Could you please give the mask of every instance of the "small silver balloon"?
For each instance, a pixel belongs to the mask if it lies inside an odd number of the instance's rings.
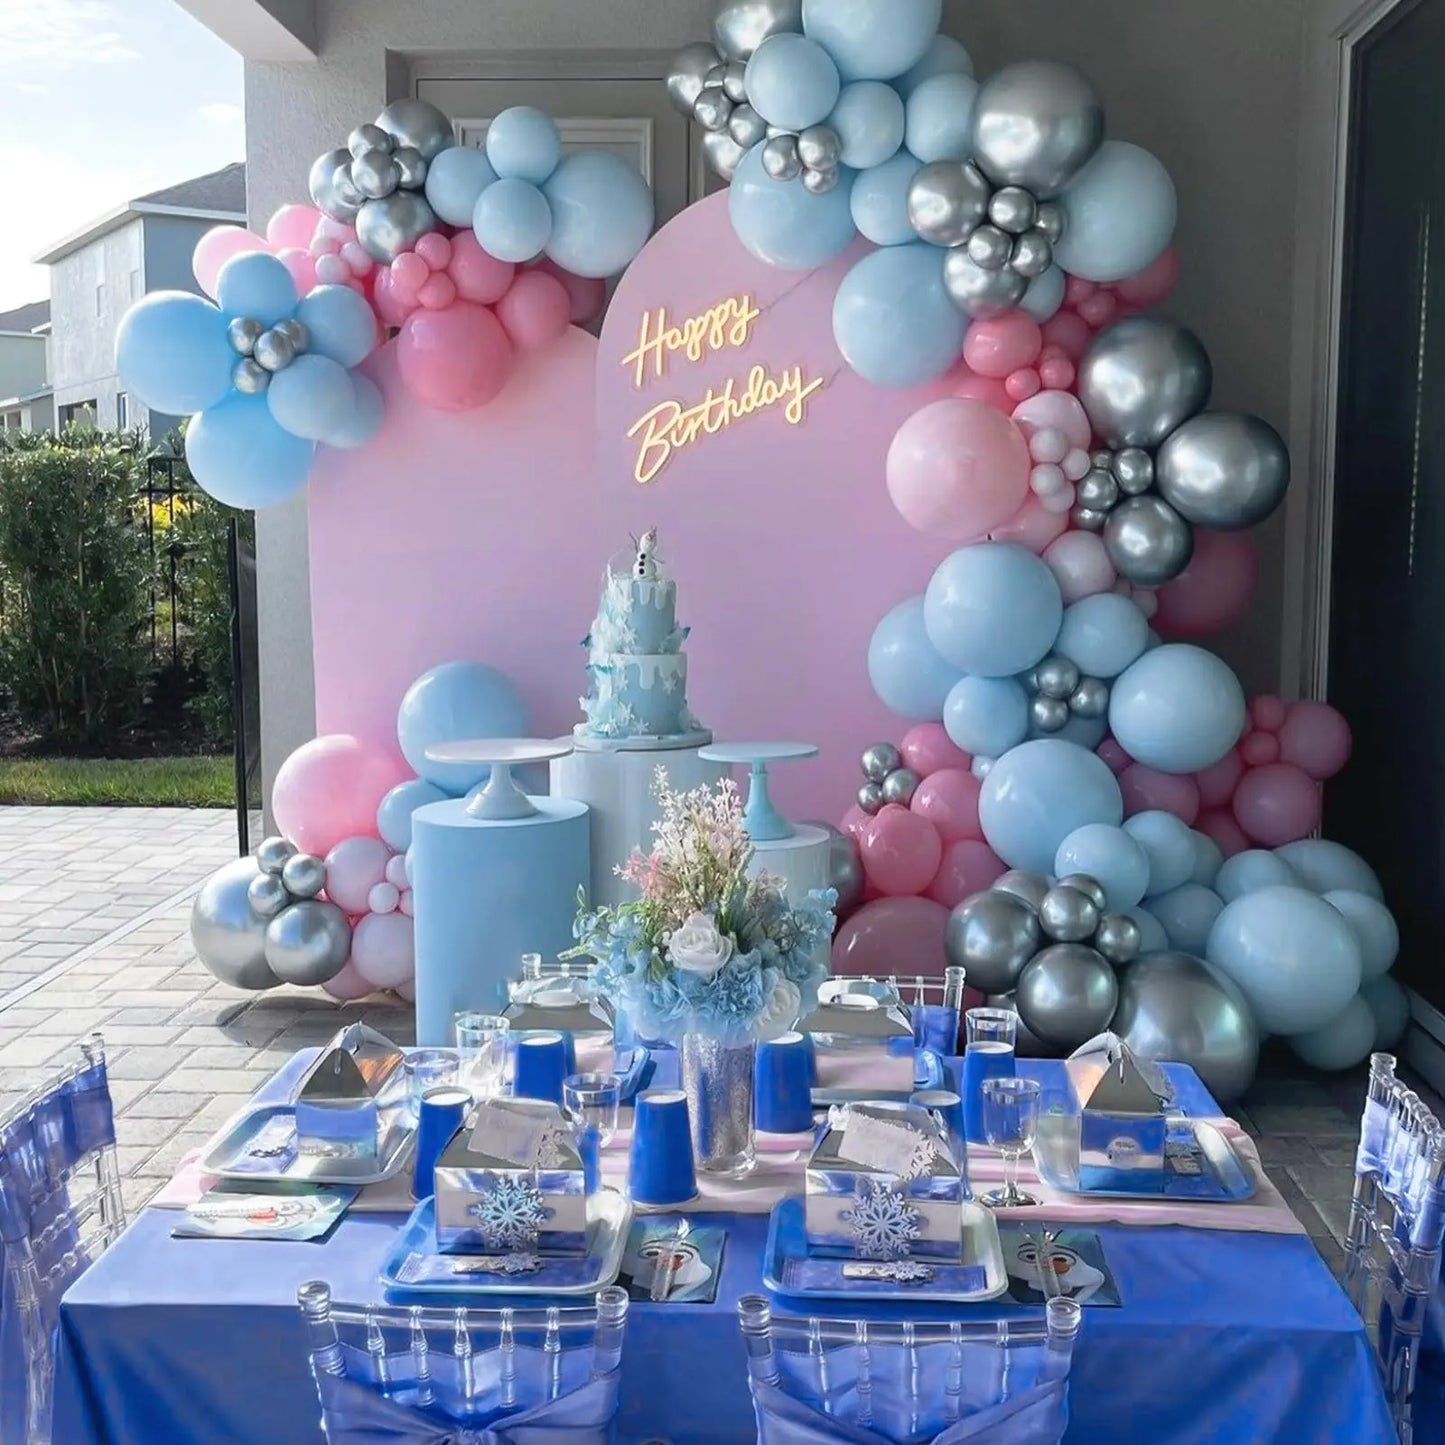
[[[279,835],[272,835],[263,839],[254,850],[254,856],[260,871],[270,874],[279,875],[282,871],[287,860],[299,851],[289,840]]]
[[[805,168],[802,175],[802,183],[805,189],[813,194],[821,195],[832,191],[838,186],[841,176],[839,169],[835,168],[824,170]]]
[[[856,795],[857,804],[862,811],[870,816],[876,814],[883,806],[886,801],[883,796],[881,783],[867,782],[860,787]]]
[[[294,316],[277,322],[273,330],[289,340],[296,354],[304,353],[310,345],[310,335],[306,325]]]
[[[1037,201],[1027,190],[1013,186],[1006,186],[994,192],[988,203],[988,219],[1001,230],[1015,236],[1023,234],[1034,226],[1038,211]]]
[[[257,395],[263,393],[269,386],[271,373],[251,356],[238,358],[232,372],[232,381],[237,391],[247,395]]]
[[[1187,565],[1193,553],[1193,534],[1191,526],[1161,497],[1149,493],[1142,496],[1127,498],[1109,513],[1103,532],[1105,548],[1116,570],[1126,579],[1141,586],[1157,586],[1179,575]]]
[[[282,871],[281,880],[288,894],[294,899],[304,900],[314,897],[324,889],[326,879],[325,862],[320,858],[312,854],[297,853],[287,861]]]
[[[371,123],[364,123],[353,130],[347,139],[347,149],[354,159],[368,152],[377,151],[388,154],[392,152],[395,144],[393,137],[379,126]]]
[[[862,901],[865,881],[857,844],[852,838],[840,834],[829,838],[828,873],[828,885],[838,893],[835,908],[840,911],[850,910]]]
[[[743,62],[736,60],[729,60],[724,68],[722,83],[724,90],[735,103],[741,104],[747,101],[746,76],[746,67]]]
[[[1051,244],[1057,244],[1063,236],[1066,224],[1066,214],[1062,205],[1053,201],[1045,201],[1039,205],[1034,223],[1035,227],[1045,235]]]
[[[902,758],[897,746],[887,741],[873,744],[864,749],[860,759],[860,763],[864,776],[869,780],[880,784],[895,770],[902,766]]]
[[[1107,522],[1109,513],[1107,511],[1080,505],[1076,505],[1071,511],[1070,516],[1076,527],[1085,531],[1101,532]]]
[[[968,985],[986,992],[1004,991],[1012,987],[1029,960],[1034,956],[1042,939],[1038,916],[1026,902],[1008,893],[992,889],[969,896],[952,910],[945,929],[944,948],[948,964],[965,968]]]
[[[728,121],[728,133],[739,146],[746,150],[766,139],[766,122],[750,104],[738,103],[733,110]]]
[[[707,132],[702,139],[702,147],[705,158],[716,174],[729,181],[747,153],[747,148],[741,145],[727,132]]]
[[[296,357],[296,348],[289,335],[275,327],[263,332],[256,342],[253,351],[253,360],[271,374],[285,369]]]
[[[1051,699],[1066,699],[1078,685],[1080,678],[1078,666],[1068,658],[1055,654],[1043,658],[1034,671],[1035,682],[1038,692]]]
[[[429,167],[428,163],[415,148],[403,145],[394,152],[393,159],[399,173],[399,184],[403,189],[416,190],[423,187],[427,176]]]
[[[393,193],[399,185],[401,176],[400,169],[392,156],[378,151],[367,152],[351,162],[351,180],[366,199],[379,199]]]
[[[1118,1003],[1119,985],[1111,965],[1094,949],[1080,943],[1057,943],[1040,951],[1022,970],[1015,989],[1019,1015],[1038,1038],[1061,1048],[1074,1049],[1108,1027]]]
[[[991,224],[985,222],[975,228],[969,236],[965,244],[968,257],[978,266],[989,271],[997,271],[1008,264],[1014,243],[1007,234]]]
[[[293,904],[267,924],[264,946],[266,962],[274,974],[283,982],[301,986],[320,985],[335,977],[347,960],[351,946],[351,928],[345,914],[333,903],[312,899]]]
[[[1100,915],[1098,906],[1084,890],[1060,883],[1049,889],[1039,906],[1039,920],[1045,935],[1059,942],[1082,942],[1092,937],[1098,925]]]
[[[734,105],[720,86],[704,86],[693,108],[693,118],[709,132],[726,131]]]
[[[706,83],[706,76],[722,59],[715,48],[707,42],[694,42],[683,49],[674,57],[669,67],[666,82],[668,95],[673,107],[689,118],[693,116],[693,108]]]
[[[397,148],[408,147],[417,151],[428,163],[444,150],[457,144],[451,121],[440,109],[428,102],[414,98],[406,98],[390,103],[377,118],[377,125],[392,136]]]
[[[1023,234],[1014,241],[1008,264],[1014,272],[1029,279],[1033,279],[1044,274],[1053,264],[1053,246],[1040,230],[1034,229]]]
[[[881,786],[885,802],[900,804],[906,806],[911,803],[913,796],[922,780],[919,774],[911,768],[901,767],[890,773]]]
[[[273,988],[280,982],[265,960],[265,933],[267,921],[253,913],[247,893],[252,882],[262,875],[254,858],[246,857],[233,860],[211,875],[202,885],[193,903],[190,921],[191,942],[199,959],[217,979],[234,987],[255,991]]]
[[[329,218],[343,222],[353,222],[364,199],[351,182],[349,169],[351,158],[350,152],[342,147],[317,157],[310,170],[308,181],[308,190],[314,204]]]
[[[1066,700],[1053,698],[1041,694],[1030,700],[1030,720],[1033,727],[1043,734],[1052,734],[1058,732],[1068,723],[1069,711]]]
[[[1100,882],[1091,875],[1084,873],[1071,873],[1057,879],[1057,886],[1067,887],[1083,893],[1091,899],[1101,914],[1108,908],[1107,892]]]
[[[1290,475],[1289,453],[1281,437],[1267,422],[1254,415],[1208,411],[1183,423],[1159,448],[1156,460],[1156,485],[1161,495],[1190,523],[1222,530],[1236,530],[1252,526],[1272,513],[1284,498]]]
[[[435,214],[422,196],[416,192],[398,191],[380,200],[368,201],[362,208],[356,220],[358,239],[365,250],[377,261],[388,263],[404,252],[413,249],[417,240],[436,229],[438,222]]]
[[[1010,870],[1002,875],[991,886],[992,890],[1009,893],[1027,903],[1036,913],[1051,884],[1049,878],[1019,870]]]
[[[998,186],[1020,186],[1041,200],[1057,195],[1097,151],[1104,138],[1104,112],[1099,97],[1088,80],[1073,67],[1054,61],[1030,60],[1007,66],[988,79],[978,91],[973,111],[973,152],[980,169]]]
[[[1069,710],[1074,716],[1086,718],[1101,718],[1107,714],[1110,693],[1108,684],[1100,679],[1086,677],[1080,679],[1079,683],[1067,700]]]
[[[1129,495],[1140,495],[1152,485],[1155,471],[1153,458],[1147,451],[1136,447],[1125,447],[1115,454],[1110,464],[1110,474],[1116,481],[1120,490]]]
[[[1079,506],[1103,512],[1110,510],[1120,499],[1120,486],[1111,471],[1099,468],[1092,468],[1076,485],[1076,502]]]
[[[997,316],[1017,305],[1027,289],[1028,281],[1010,269],[988,270],[977,265],[962,247],[955,247],[946,253],[944,264],[945,286],[955,304],[973,318],[984,320]]]
[[[718,47],[731,60],[746,61],[763,41],[773,35],[785,32],[801,33],[803,29],[802,0],[725,0],[718,10],[714,20],[714,32]]]
[[[271,874],[257,873],[247,887],[247,899],[252,911],[258,918],[268,920],[275,917],[293,901],[281,878]]]
[[[921,166],[910,183],[907,194],[908,217],[913,230],[924,240],[939,246],[961,246],[981,223],[986,215],[990,192],[988,182],[974,166],[952,161],[940,161]]]
[[[1207,403],[1212,383],[1212,366],[1200,339],[1185,328],[1158,316],[1135,316],[1119,321],[1096,336],[1078,363],[1077,392],[1095,432],[1112,448],[1134,447],[1154,448]]]
[[[229,322],[227,329],[228,341],[234,351],[244,357],[249,357],[252,353],[256,341],[265,329],[262,323],[251,317],[236,317]]]
[[[773,180],[784,181],[792,180],[802,173],[803,165],[798,153],[796,135],[785,134],[769,138],[763,146],[761,161],[764,170]]]
[[[727,63],[720,59],[718,63],[711,67],[704,78],[704,88],[711,86],[722,88],[727,74]]]
[[[1093,946],[1111,963],[1117,966],[1127,965],[1138,955],[1142,941],[1141,930],[1133,918],[1124,914],[1104,914],[1101,918],[1093,940]]]
[[[806,168],[818,170],[833,170],[839,166],[841,155],[841,139],[836,131],[825,125],[815,125],[805,129],[798,135],[798,153]]]

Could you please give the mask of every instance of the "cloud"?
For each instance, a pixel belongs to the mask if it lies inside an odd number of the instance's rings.
[[[59,71],[86,66],[123,64],[139,60],[139,53],[125,41],[116,25],[118,16],[111,0],[0,0],[0,68],[26,68],[45,66]]]
[[[229,102],[216,102],[202,105],[198,108],[198,114],[207,121],[219,127],[229,129],[240,129],[244,127],[244,111],[240,105]]]

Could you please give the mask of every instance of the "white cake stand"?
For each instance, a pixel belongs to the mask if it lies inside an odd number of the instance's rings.
[[[465,811],[474,818],[493,820],[516,819],[535,816],[539,811],[511,776],[513,766],[547,762],[570,754],[574,748],[569,740],[501,738],[469,740],[438,744],[426,750],[427,760],[440,763],[487,764],[490,768],[490,776],[485,786],[468,801]]]

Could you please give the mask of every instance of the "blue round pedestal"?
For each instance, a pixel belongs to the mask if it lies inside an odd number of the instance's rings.
[[[549,959],[571,946],[578,889],[589,885],[590,862],[588,809],[584,803],[533,795],[536,814],[517,819],[485,819],[469,815],[465,799],[426,804],[413,815],[412,871],[415,925],[417,1043],[424,1046],[452,1046],[454,1013],[465,1008],[498,1014],[507,1002],[506,982],[519,976],[521,954],[534,951]]]

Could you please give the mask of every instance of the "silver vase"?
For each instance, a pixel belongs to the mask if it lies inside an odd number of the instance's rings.
[[[682,1087],[687,1097],[695,1167],[697,1171],[737,1178],[746,1175],[754,1165],[754,1044],[728,1045],[697,1033],[684,1034],[679,1052]]]

